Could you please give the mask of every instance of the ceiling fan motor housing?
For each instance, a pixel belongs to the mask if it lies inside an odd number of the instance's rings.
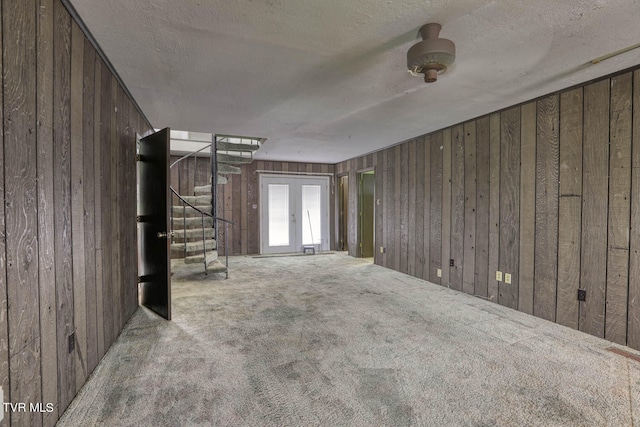
[[[450,40],[438,37],[442,25],[435,23],[429,23],[420,28],[420,33],[423,40],[410,48],[407,54],[407,65],[409,70],[415,73],[420,73],[424,74],[424,79],[426,83],[436,82],[438,74],[444,72],[452,65],[455,60],[455,44]]]

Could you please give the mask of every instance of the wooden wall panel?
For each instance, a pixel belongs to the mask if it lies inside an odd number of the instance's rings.
[[[75,391],[79,390],[86,380],[88,374],[86,370],[86,343],[87,339],[86,322],[86,297],[85,254],[84,197],[84,189],[83,180],[84,170],[83,111],[83,77],[84,55],[84,36],[76,23],[72,21],[71,44],[71,102],[70,106],[71,124],[71,204],[72,238],[72,260],[75,338],[79,351],[75,352],[76,382]]]
[[[103,185],[100,192],[101,198],[101,207],[112,207],[112,190],[111,177],[112,173],[111,152],[112,139],[111,116],[113,109],[112,92],[111,85],[112,81],[111,76],[105,64],[101,62],[101,95],[100,120],[101,150],[100,179]],[[112,209],[103,209],[100,233],[102,244],[102,259],[103,273],[102,282],[103,294],[102,298],[103,304],[103,322],[104,348],[105,352],[114,340],[116,335],[114,331],[112,306],[113,302],[113,288],[110,284],[114,281],[114,270],[107,267],[112,265],[112,231],[113,226],[112,219],[113,214]]]
[[[107,177],[111,184],[111,191],[110,198],[112,209],[111,218],[112,230],[109,237],[112,239],[111,257],[109,263],[114,266],[112,273],[113,284],[109,309],[110,314],[107,318],[111,319],[112,326],[113,340],[115,340],[119,333],[122,316],[121,314],[122,310],[120,297],[122,285],[122,267],[119,263],[120,259],[120,210],[122,196],[119,191],[119,178],[120,174],[119,161],[119,138],[120,124],[118,120],[118,114],[120,110],[120,89],[117,83],[115,76],[111,75],[111,97],[112,103],[109,107],[110,113],[109,118],[110,134],[109,153],[107,158],[110,159],[111,167],[111,175]]]
[[[241,191],[242,177],[244,174],[234,175],[232,182],[230,183],[231,191],[233,194],[232,198],[233,202],[231,208],[234,213],[234,223],[232,227],[232,239],[230,242],[233,255],[242,253],[242,235],[241,230],[243,214],[242,195]],[[235,215],[236,211],[241,214],[236,217]]]
[[[245,173],[247,177],[247,181],[245,205],[245,209],[247,233],[243,235],[243,239],[246,239],[245,249],[246,247],[246,254],[256,254],[260,252],[260,242],[258,238],[254,238],[254,236],[259,236],[260,227],[259,208],[259,188],[256,171],[258,167],[257,161],[247,166]],[[329,212],[334,212],[331,208]],[[333,236],[332,232],[329,236]]]
[[[609,195],[608,241],[608,250],[605,325],[605,338],[622,345],[626,344],[627,326],[629,251],[631,170],[632,94],[632,72],[611,78],[610,137]]]
[[[11,399],[9,376],[9,337],[8,333],[7,276],[6,227],[5,210],[0,208],[0,385],[6,400]],[[0,202],[4,207],[5,203],[5,184],[4,171],[5,167],[4,144],[4,119],[0,123],[2,127],[2,132],[0,132]],[[0,422],[0,426],[5,427],[10,425],[11,419],[11,414],[5,414],[4,419]],[[4,117],[4,107],[3,102],[0,102],[0,114]],[[2,61],[0,61],[0,76],[4,75]],[[2,22],[4,15],[0,7],[0,22]],[[3,35],[0,30],[0,42],[2,41]],[[38,155],[40,158],[40,151]]]
[[[3,92],[3,107],[4,157],[7,161],[4,165],[4,237],[6,248],[7,321],[9,329],[8,333],[10,401],[15,402],[40,401],[41,395],[39,336],[39,299],[37,249],[38,228],[36,175],[37,143],[35,130],[36,124],[36,16],[32,13],[37,3],[32,0],[3,4],[2,26]],[[42,421],[41,414],[15,412],[10,415],[12,425],[39,425]]]
[[[383,220],[381,227],[382,237],[382,250],[383,252],[381,265],[390,269],[390,260],[388,252],[390,235],[388,231],[389,231],[390,214],[391,206],[389,202],[391,187],[391,180],[389,172],[389,149],[382,150],[383,178],[383,196],[382,200]]]
[[[222,185],[224,193],[223,210],[223,218],[233,221],[234,216],[233,213],[233,182],[236,178],[236,175],[229,175],[227,184]],[[233,234],[234,228],[232,224],[229,224],[227,228],[222,232],[223,240],[218,242],[218,248],[223,248],[226,246],[231,253],[229,254],[233,256]],[[218,190],[222,186],[220,185],[218,185]],[[224,248],[221,253],[225,253]]]
[[[54,239],[54,178],[53,169],[54,161],[53,124],[53,66],[54,62],[53,35],[53,0],[40,0],[40,12],[38,16],[37,35],[37,115],[38,119],[37,134],[38,230],[38,253],[40,300],[40,344],[42,387],[41,397],[43,402],[54,403],[54,411],[43,416],[43,425],[48,426],[53,425],[58,418],[57,391],[58,376],[57,367],[57,336]]]
[[[490,200],[489,207],[489,251],[488,284],[488,299],[495,302],[499,301],[499,283],[496,279],[496,273],[499,268],[500,226],[500,200],[501,152],[500,145],[501,132],[500,113],[490,115],[490,191],[489,196]]]
[[[430,220],[430,264],[429,273],[430,281],[437,284],[443,284],[442,277],[437,276],[439,268],[442,276],[443,266],[442,258],[443,252],[443,227],[442,218],[443,212],[443,132],[436,132],[430,136],[430,165],[429,169],[430,175]]]
[[[102,198],[101,193],[102,185],[101,166],[102,162],[101,153],[102,149],[101,128],[101,101],[102,69],[101,61],[98,55],[96,55],[94,67],[94,165],[94,186],[93,190],[94,196],[94,216],[95,252],[96,310],[97,350],[97,360],[99,361],[105,353],[104,330],[103,276],[102,231]]]
[[[519,211],[520,179],[520,135],[521,112],[519,106],[501,112],[501,148],[500,193],[500,218],[499,267],[503,274],[511,274],[511,284],[506,284],[506,279],[499,284],[499,303],[508,307],[516,309],[518,305],[519,267]]]
[[[83,193],[84,197],[83,204],[85,226],[84,243],[86,255],[84,260],[85,266],[86,308],[86,325],[87,337],[85,355],[86,353],[86,371],[91,372],[97,366],[98,357],[97,303],[96,280],[96,251],[95,214],[94,207],[96,202],[95,191],[94,157],[95,151],[94,125],[95,113],[95,50],[89,41],[84,38],[83,90],[83,109],[82,120],[84,148],[83,155],[83,183],[86,189]]]
[[[409,275],[416,276],[417,265],[420,261],[422,254],[422,250],[418,251],[416,246],[417,240],[416,236],[421,236],[417,239],[422,243],[421,239],[423,231],[421,225],[419,230],[417,227],[416,198],[418,191],[423,192],[423,187],[417,188],[418,180],[416,173],[417,169],[417,140],[415,139],[407,143],[408,149],[408,182],[407,186],[408,200],[408,222],[406,226],[406,230],[408,242],[407,255],[407,272]]]
[[[636,349],[640,349],[640,70],[635,70],[633,80],[632,147],[632,175],[631,194],[630,239],[628,313],[628,321],[627,326],[628,332],[627,345]]]
[[[580,282],[582,288],[586,290],[586,301],[580,303],[580,316],[579,329],[599,337],[604,337],[607,252],[607,229],[604,225],[608,214],[608,200],[609,126],[609,80],[607,79],[588,85],[584,89],[583,178],[583,185],[581,267]]]
[[[384,255],[379,249],[384,247],[383,234],[384,208],[383,204],[384,198],[384,187],[385,167],[384,162],[385,160],[384,151],[376,152],[375,187],[375,209],[374,238],[374,262],[378,265],[384,265]],[[338,220],[337,216],[333,221],[334,225]],[[338,196],[336,191],[336,195],[331,199],[335,200]]]
[[[459,291],[463,290],[464,245],[465,231],[464,217],[465,209],[464,207],[465,203],[464,195],[465,187],[465,159],[464,130],[463,125],[457,125],[452,128],[451,139],[451,201],[450,248],[451,252],[450,257],[453,261],[454,265],[450,267],[450,284],[451,288]]]
[[[577,292],[579,287],[580,265],[580,243],[582,179],[582,140],[583,92],[581,87],[560,95],[560,122],[559,145],[560,164],[559,179],[559,216],[558,239],[558,277],[556,322],[577,329],[579,304],[577,298]]]
[[[408,232],[407,228],[408,220],[408,145],[406,144],[396,145],[396,187],[397,191],[396,199],[397,203],[396,213],[398,221],[396,223],[396,242],[398,242],[395,253],[396,261],[395,261],[399,271],[407,274],[408,268]]]
[[[123,305],[124,309],[123,316],[122,330],[138,305],[131,305],[136,299],[134,294],[137,294],[137,265],[126,261],[136,259],[137,235],[137,224],[134,220],[137,212],[132,208],[136,206],[137,200],[135,193],[136,174],[135,151],[129,148],[129,144],[136,141],[135,122],[131,116],[134,112],[134,107],[127,95],[123,92],[124,104],[125,131],[122,136],[123,166],[124,171],[122,188],[124,188],[123,205],[121,216],[121,224],[123,232],[123,244],[122,261],[125,273],[123,281],[125,299]]]
[[[73,301],[72,245],[71,236],[71,199],[70,104],[71,33],[71,18],[60,2],[55,2],[54,7],[55,16],[54,33],[54,111],[54,205],[55,218],[54,231],[55,236],[57,321],[58,359],[58,400],[59,412],[66,408],[75,394],[75,355],[68,352],[68,336],[74,332]]]
[[[538,100],[536,173],[535,238],[535,272],[534,315],[548,320],[555,321],[556,310],[558,230],[558,189],[559,167],[559,98],[557,94]]]
[[[387,252],[387,267],[399,271],[399,250],[400,238],[399,230],[400,218],[399,214],[400,196],[399,186],[400,182],[400,172],[397,163],[400,159],[398,147],[390,147],[388,151],[387,159],[388,163],[387,168],[387,175],[390,183],[389,192],[385,191],[388,195],[388,219],[387,223],[388,227]]]
[[[476,146],[477,142],[476,133],[476,121],[471,121],[464,124],[464,255],[463,278],[463,291],[468,294],[474,295],[475,291],[475,270],[476,248],[476,219],[477,197],[477,167]]]
[[[418,207],[416,213],[417,217],[423,217],[416,220],[422,227],[422,242],[418,242],[418,246],[422,248],[421,264],[416,272],[417,276],[426,280],[432,280],[429,271],[430,259],[431,229],[430,225],[431,217],[431,202],[430,198],[431,186],[430,177],[431,141],[428,135],[420,142],[421,146],[417,153],[418,159],[417,171],[419,178],[418,186],[422,188],[422,193],[417,192],[417,199],[416,203]]]
[[[451,206],[452,202],[451,188],[452,170],[452,132],[449,127],[442,132],[443,162],[442,185],[442,211],[441,222],[442,226],[441,241],[441,270],[441,285],[449,287],[451,283],[449,261],[451,257],[451,228],[452,218],[451,216],[452,210]]]
[[[488,297],[488,277],[489,255],[489,221],[490,199],[490,118],[486,116],[477,120],[477,135],[476,148],[477,170],[476,219],[476,234],[475,277],[475,294],[481,297]]]
[[[247,173],[240,175],[241,180],[240,187],[240,191],[241,195],[240,199],[241,207],[240,230],[240,253],[248,253],[248,221],[249,217],[248,213],[247,194],[247,182],[248,178],[247,176],[249,172],[247,167]]]
[[[532,315],[534,311],[534,262],[536,226],[536,143],[537,109],[537,102],[531,102],[521,106],[521,154],[520,205],[520,249],[519,271],[520,275],[519,286],[519,295],[518,310]]]

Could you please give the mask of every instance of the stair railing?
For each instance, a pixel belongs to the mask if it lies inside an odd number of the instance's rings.
[[[228,278],[229,261],[228,258],[228,228],[229,224],[234,225],[232,221],[222,218],[216,216],[216,174],[213,174],[211,179],[212,209],[212,214],[203,211],[186,200],[170,185],[171,192],[180,200],[183,210],[183,228],[184,256],[187,257],[187,238],[186,215],[186,207],[189,206],[201,215],[203,251],[203,262],[206,273],[207,269],[206,248],[206,236],[204,224],[204,220],[205,216],[213,218],[215,233],[215,239],[219,244],[219,232],[218,221],[224,223],[225,227],[224,239],[225,257],[225,278]],[[197,154],[209,148],[211,149],[212,157],[212,172],[217,172],[216,165],[215,137],[213,142],[203,147],[178,159],[169,165],[170,169],[187,158],[194,156],[194,187],[197,171]],[[171,209],[171,242],[175,243],[174,220],[173,209]],[[181,170],[178,168],[178,186],[181,187]]]
[[[190,203],[181,196],[176,191],[173,187],[170,187],[172,193],[178,197],[185,207],[188,206],[192,208],[201,214],[203,229],[203,251],[205,270],[206,272],[206,248],[204,228],[204,217],[206,216],[212,218],[216,223],[216,225],[218,221],[225,223],[225,235],[224,242],[225,252],[225,256],[226,278],[228,278],[228,264],[229,266],[228,257],[228,239],[226,238],[228,235],[228,225],[234,225],[233,222],[223,218],[218,217],[203,211]],[[216,234],[216,242],[218,238],[218,227],[215,228]],[[186,228],[185,230],[185,241],[186,239]]]

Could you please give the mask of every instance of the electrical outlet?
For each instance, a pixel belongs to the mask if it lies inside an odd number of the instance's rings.
[[[380,253],[383,254],[387,251],[386,250],[385,248],[381,246],[380,249]]]
[[[497,281],[501,282],[502,280],[502,272],[500,271],[496,271],[496,281]]]
[[[437,277],[442,277],[442,271],[441,269],[437,269]]]
[[[510,284],[512,283],[512,279],[511,274],[507,273],[506,272],[504,276],[505,278],[505,282],[506,284]]]
[[[450,267],[454,267],[454,259],[450,259],[449,265]]]

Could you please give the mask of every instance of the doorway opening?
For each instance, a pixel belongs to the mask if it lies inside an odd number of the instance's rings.
[[[261,254],[289,253],[302,252],[305,247],[313,246],[314,251],[329,250],[329,199],[328,195],[329,177],[323,177],[279,175],[270,176],[260,175],[261,237]]]
[[[340,251],[348,251],[348,218],[349,178],[347,174],[339,177],[338,185],[339,209],[339,223],[338,230],[337,249]]]
[[[375,229],[374,225],[375,211],[375,172],[372,170],[358,173],[358,239],[359,245],[358,256],[362,258],[374,258],[374,233]]]

